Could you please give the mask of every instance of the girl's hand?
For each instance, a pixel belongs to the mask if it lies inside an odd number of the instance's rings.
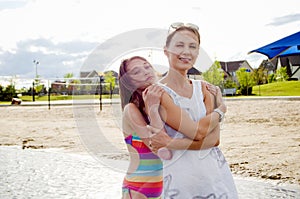
[[[154,127],[149,125],[147,125],[147,128],[154,134],[150,136],[151,144],[154,149],[159,149],[163,147],[166,147],[170,142],[172,138],[167,134],[164,128],[160,129]]]
[[[216,105],[219,106],[223,103],[223,98],[221,90],[217,85],[216,87],[216,96],[215,94],[216,101]]]
[[[164,89],[158,85],[154,84],[149,86],[143,91],[142,96],[145,104],[146,110],[146,112],[148,112],[152,109],[154,108],[158,108],[160,103],[161,97],[164,92]]]
[[[147,125],[147,128],[154,134],[150,136],[149,141],[150,149],[155,153],[162,159],[166,160],[170,160],[172,157],[172,152],[166,147],[171,140],[171,139],[167,134],[164,128],[161,129],[155,128],[149,125]]]
[[[209,92],[213,95],[216,96],[217,94],[217,86],[214,85],[207,82],[204,83],[206,83],[206,87]]]
[[[213,95],[214,95],[215,99],[215,107],[219,107],[224,113],[227,111],[226,105],[224,103],[222,94],[221,89],[217,86],[211,84],[207,82],[204,83],[206,83],[206,87],[209,92]]]

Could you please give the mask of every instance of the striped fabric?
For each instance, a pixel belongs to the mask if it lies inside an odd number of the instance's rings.
[[[123,188],[136,191],[143,194],[148,198],[155,199],[160,197],[162,193],[163,187],[163,179],[162,174],[163,176],[162,169],[163,167],[162,162],[159,157],[152,153],[150,149],[145,145],[137,134],[135,133],[125,138],[125,142],[135,148],[138,154],[140,159],[139,161],[139,165],[136,171],[130,174],[127,174],[123,182]]]

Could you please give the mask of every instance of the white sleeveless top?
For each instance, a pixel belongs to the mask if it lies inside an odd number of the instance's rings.
[[[203,95],[202,90],[201,81],[198,81],[192,80],[193,88],[193,93],[191,97],[192,98],[189,98],[183,97],[179,95],[174,91],[170,88],[165,85],[161,84],[162,86],[168,93],[172,98],[175,104],[188,112],[191,117],[194,121],[198,121],[199,120],[206,115],[206,110],[205,105],[203,99]],[[169,127],[168,134],[172,137],[180,138],[187,137],[181,133],[176,131],[170,127],[166,126],[168,129]]]
[[[236,189],[230,169],[222,153],[218,147],[213,147],[213,148],[202,150],[172,150],[173,156],[171,160],[163,160],[164,167],[163,171],[164,175],[164,199],[172,198],[176,199],[186,198],[184,199],[201,198],[227,198],[234,199],[238,198]],[[160,84],[172,98],[175,104],[186,110],[194,121],[197,121],[206,115],[206,110],[203,97],[201,81],[197,80],[191,80],[193,87],[193,93],[191,98],[182,97],[173,90],[165,85]],[[169,135],[174,138],[183,138],[187,136],[169,127],[166,123],[165,127]]]

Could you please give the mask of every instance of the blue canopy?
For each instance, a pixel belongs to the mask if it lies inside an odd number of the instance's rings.
[[[300,31],[298,32],[293,34],[289,36],[283,38],[274,42],[254,50],[250,51],[249,53],[257,52],[265,55],[270,59],[271,59],[277,56],[285,56],[296,55],[300,55]]]

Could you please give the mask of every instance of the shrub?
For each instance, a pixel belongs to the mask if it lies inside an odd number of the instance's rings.
[[[13,97],[17,97],[16,95],[16,91],[14,86],[13,85],[9,85],[5,88],[0,85],[0,100],[3,101],[11,101]]]

